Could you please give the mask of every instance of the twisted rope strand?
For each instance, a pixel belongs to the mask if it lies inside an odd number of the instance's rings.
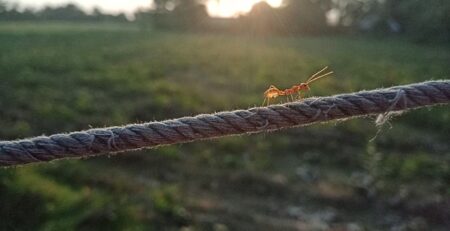
[[[121,127],[113,127],[98,129],[94,129],[66,134],[57,134],[13,141],[0,141],[0,166],[11,166],[22,165],[35,162],[46,162],[57,159],[91,156],[166,145],[247,133],[255,133],[305,125],[339,119],[350,118],[375,114],[387,115],[391,112],[400,111],[440,104],[448,104],[450,100],[450,79],[441,81],[432,81],[369,91],[316,98],[310,98],[300,101],[265,107],[257,107],[246,110],[240,110],[201,115],[157,122],[138,124],[132,124]]]

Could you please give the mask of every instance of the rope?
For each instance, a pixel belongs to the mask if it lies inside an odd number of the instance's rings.
[[[114,127],[94,129],[66,134],[57,134],[13,141],[0,141],[0,166],[14,166],[37,162],[46,162],[57,159],[76,158],[148,148],[240,134],[277,130],[284,128],[302,126],[314,123],[378,114],[387,118],[390,112],[397,112],[427,106],[450,103],[450,79],[440,81],[432,81],[369,91],[316,98],[310,98],[300,101],[265,107],[257,107],[246,110],[226,111],[213,114],[204,114],[195,116],[163,121],[128,125],[121,127]]]

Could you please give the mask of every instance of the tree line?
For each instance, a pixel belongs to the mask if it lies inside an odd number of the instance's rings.
[[[255,4],[250,12],[235,19],[213,19],[208,16],[205,5],[205,0],[154,0],[155,8],[147,11],[140,11],[135,14],[138,21],[151,23],[157,28],[195,30],[222,30],[234,32],[244,32],[260,34],[315,34],[348,33],[397,34],[409,36],[417,41],[450,41],[450,1],[446,0],[315,0],[284,0],[283,6],[279,8],[272,8],[269,4],[262,2]]]
[[[282,34],[319,35],[341,33],[397,34],[409,36],[417,41],[450,41],[450,0],[306,0],[284,0],[283,7],[275,8],[264,2],[257,3],[248,14],[231,19],[225,19],[211,18],[208,14],[205,4],[207,0],[153,0],[153,7],[146,10],[139,10],[135,12],[135,21],[141,25],[155,27],[160,29],[218,31],[238,33],[248,33],[265,35]],[[21,10],[0,0],[0,20],[56,20],[79,21],[127,21],[125,14],[113,15],[103,13],[97,8],[89,15],[74,4],[57,7],[46,7],[39,11],[27,10]]]
[[[99,9],[95,8],[91,14],[86,13],[86,12],[76,5],[71,3],[64,5],[55,7],[47,6],[40,10],[27,9],[21,10],[18,5],[13,5],[1,0],[0,1],[0,21],[98,21],[96,22],[105,21],[124,22],[128,21],[124,14],[113,15],[104,13]]]

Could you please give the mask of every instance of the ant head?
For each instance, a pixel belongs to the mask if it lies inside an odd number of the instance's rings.
[[[310,89],[309,85],[305,83],[301,83],[299,86],[300,90],[308,90],[306,91],[310,90]]]

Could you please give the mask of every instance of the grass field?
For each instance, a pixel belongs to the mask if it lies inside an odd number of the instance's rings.
[[[174,146],[108,157],[98,157],[85,160],[71,160],[16,168],[0,169],[0,230],[300,230],[446,230],[450,213],[450,118],[449,107],[445,106],[415,111],[392,119],[373,142],[368,141],[378,132],[373,117],[258,135],[235,137]],[[450,47],[414,45],[400,39],[341,37],[303,38],[293,37],[263,37],[147,31],[141,31],[133,25],[99,24],[62,24],[2,23],[0,30],[0,139],[11,139],[145,121],[150,121],[253,106],[262,104],[262,93],[271,83],[284,88],[301,81],[328,64],[336,76],[313,84],[310,96],[328,95],[450,77]]]

